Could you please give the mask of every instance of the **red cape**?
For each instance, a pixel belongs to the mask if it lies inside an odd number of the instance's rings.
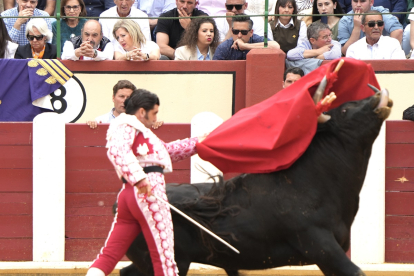
[[[234,172],[245,173],[265,173],[285,169],[292,165],[306,150],[314,136],[317,126],[317,114],[312,97],[323,77],[327,75],[328,84],[324,92],[324,96],[333,91],[338,96],[329,109],[335,108],[346,102],[364,99],[374,94],[373,90],[367,86],[368,83],[378,88],[379,86],[372,67],[364,62],[349,58],[343,58],[345,62],[338,74],[328,73],[333,72],[339,60],[335,60],[318,68],[302,78],[289,87],[280,91],[270,98],[258,104],[241,110],[214,130],[203,142],[197,144],[197,150],[200,157],[205,160],[210,162],[224,173]]]

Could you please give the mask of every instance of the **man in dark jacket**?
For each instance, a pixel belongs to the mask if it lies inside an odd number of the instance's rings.
[[[114,50],[113,45],[109,39],[102,34],[102,28],[99,22],[95,20],[88,20],[85,24],[81,32],[81,36],[72,37],[70,41],[66,41],[63,48],[62,59],[79,60],[93,60],[97,61],[104,60],[112,60],[114,55]]]

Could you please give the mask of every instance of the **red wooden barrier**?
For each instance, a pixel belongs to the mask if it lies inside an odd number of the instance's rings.
[[[0,177],[1,181],[0,190],[0,261],[32,261],[32,155],[32,123],[0,123]]]
[[[414,122],[406,121],[387,121],[386,144],[386,184],[385,207],[386,211],[385,232],[386,237],[385,252],[385,261],[401,263],[414,262],[414,184]]]
[[[105,139],[107,125],[101,125],[95,130],[89,129],[86,125],[76,124],[68,124],[66,130],[66,261],[91,261],[102,246],[112,221],[112,213],[111,208],[121,184],[106,156]],[[32,123],[0,123],[0,149],[2,153],[0,160],[0,261],[32,261]],[[414,262],[414,184],[414,122],[402,121],[387,121],[386,173],[386,262]],[[166,142],[190,136],[190,125],[165,125],[158,130],[155,130],[156,134]],[[174,164],[175,171],[171,174],[166,174],[166,183],[190,183],[189,160]]]

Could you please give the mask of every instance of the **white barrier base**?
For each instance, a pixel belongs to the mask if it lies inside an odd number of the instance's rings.
[[[85,274],[92,262],[0,262],[0,274],[15,275],[44,275]],[[366,274],[368,276],[403,276],[414,275],[414,264],[386,264],[366,264],[358,265]],[[313,275],[323,275],[315,264],[308,266],[287,266],[273,269],[263,270],[256,270],[248,271],[244,270],[240,271],[240,275],[286,275],[304,275],[308,276]],[[225,270],[215,267],[196,263],[192,263],[188,275],[226,275]],[[131,264],[131,262],[119,262],[111,275],[119,275],[119,270]]]

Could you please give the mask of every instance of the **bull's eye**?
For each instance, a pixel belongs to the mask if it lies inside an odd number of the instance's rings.
[[[343,109],[342,112],[342,114],[345,114],[347,111],[347,109]]]

